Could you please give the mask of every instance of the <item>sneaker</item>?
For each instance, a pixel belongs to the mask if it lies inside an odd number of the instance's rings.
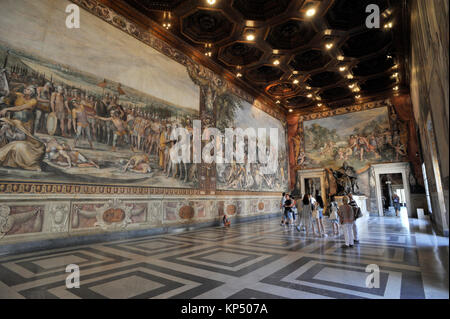
[[[359,240],[354,240],[355,245],[356,244],[359,244]]]

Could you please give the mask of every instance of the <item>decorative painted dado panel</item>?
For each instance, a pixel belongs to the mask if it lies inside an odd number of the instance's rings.
[[[269,214],[279,212],[279,197],[262,197],[250,196],[234,197],[218,196],[213,199],[209,197],[197,197],[193,198],[179,197],[157,197],[149,199],[148,197],[103,199],[92,196],[90,198],[72,199],[44,198],[40,200],[24,199],[20,205],[17,200],[7,200],[0,202],[0,245],[19,242],[29,242],[41,239],[54,238],[90,234],[148,229],[209,222],[220,222],[224,214],[232,219],[236,218]]]

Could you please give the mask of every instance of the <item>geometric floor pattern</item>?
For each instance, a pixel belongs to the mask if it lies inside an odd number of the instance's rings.
[[[357,220],[361,243],[352,249],[342,249],[343,237],[330,236],[323,238],[307,236],[292,229],[286,229],[279,225],[279,219],[273,219],[232,225],[231,228],[214,227],[182,233],[138,238],[0,257],[0,298],[57,298],[72,299],[105,298],[124,299],[128,298],[229,299],[312,299],[330,298],[347,299],[367,299],[448,298],[448,238],[438,236],[433,233],[428,220],[409,219],[404,216],[399,218],[391,217],[367,217]],[[77,264],[80,270],[80,287],[67,289],[65,267],[70,264]],[[368,288],[366,266],[376,264],[380,271],[378,287]],[[326,220],[326,228],[330,233],[331,227]]]

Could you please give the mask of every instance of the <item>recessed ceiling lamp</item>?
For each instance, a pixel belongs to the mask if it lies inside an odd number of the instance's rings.
[[[306,16],[309,17],[313,17],[316,13],[316,9],[314,8],[309,8],[306,12]]]
[[[298,79],[294,79],[293,82],[294,84],[298,84],[299,82],[299,80]]]
[[[353,92],[359,92],[360,90],[360,88],[359,87],[355,87],[353,90]]]
[[[317,106],[320,107],[324,104],[321,103],[318,103]]]
[[[351,74],[348,74],[347,77],[348,79],[352,79],[355,77]]]
[[[360,95],[356,95],[355,98],[358,99],[362,96]]]
[[[248,30],[245,37],[246,37],[247,41],[254,41],[255,39],[255,34],[253,30]]]
[[[340,55],[337,57],[337,60],[342,61],[344,60],[344,56]]]
[[[276,58],[273,62],[274,65],[279,65],[280,63],[281,62],[277,59]]]
[[[394,78],[397,78],[399,74],[397,72],[395,73],[390,77]]]
[[[329,42],[331,43],[328,43],[325,45],[326,49],[330,50],[333,46],[333,43]]]
[[[306,86],[307,91],[308,90],[310,90],[313,89],[309,86]]]
[[[393,27],[393,23],[391,22],[390,22],[384,25],[385,30],[386,29],[391,29]]]
[[[289,112],[293,112],[293,109],[289,109]]]
[[[207,0],[207,3],[211,5],[214,5],[216,2],[216,0]]]
[[[355,85],[354,83],[348,86],[350,87],[348,88],[352,89],[356,86]]]
[[[345,66],[341,66],[340,68],[339,66],[339,71],[343,72],[347,69],[346,68]]]
[[[242,77],[242,75],[239,71],[236,75],[238,78]]]
[[[278,101],[277,99],[276,104],[280,104],[281,103],[279,99]]]
[[[398,85],[397,87],[396,85],[393,89],[394,91],[398,91],[399,89]]]
[[[308,98],[312,98],[314,96],[312,94],[308,94],[307,96]]]

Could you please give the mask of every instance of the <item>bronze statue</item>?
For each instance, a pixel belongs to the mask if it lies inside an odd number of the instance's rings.
[[[347,162],[344,162],[342,167],[334,171],[334,170],[330,169],[336,181],[337,187],[337,195],[346,195],[350,193],[354,194],[359,193],[359,187],[357,183],[357,178],[355,170],[350,166],[348,166]]]

